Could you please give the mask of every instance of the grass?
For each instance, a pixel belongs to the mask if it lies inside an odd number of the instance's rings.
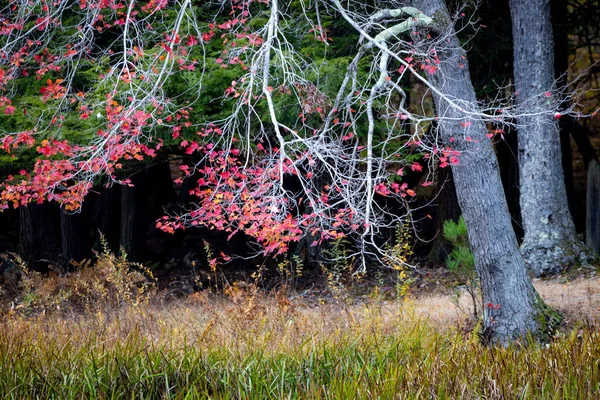
[[[355,399],[428,398],[536,398],[598,398],[600,394],[600,334],[591,323],[565,332],[547,346],[484,348],[479,344],[475,335],[462,329],[423,320],[419,300],[403,302],[376,302],[348,306],[332,304],[313,305],[301,300],[291,301],[283,296],[264,296],[253,291],[237,291],[235,297],[214,296],[198,294],[176,303],[143,305],[85,314],[50,314],[25,317],[14,314],[0,322],[0,395],[4,398],[35,398],[76,399],[84,398],[257,399],[310,398]]]

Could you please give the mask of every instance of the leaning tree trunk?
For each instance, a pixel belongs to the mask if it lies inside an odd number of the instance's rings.
[[[561,159],[561,146],[557,120],[547,110],[548,104],[554,95],[554,55],[550,8],[549,0],[510,0],[511,12],[513,25],[514,73],[517,98],[527,114],[519,119],[520,200],[523,226],[525,234],[522,246],[522,253],[532,273],[537,276],[557,273],[567,266],[579,262],[587,264],[590,252],[577,237],[573,221],[569,211]]]
[[[552,321],[558,316],[546,306],[536,292],[528,275],[513,229],[500,177],[498,164],[491,141],[486,137],[487,131],[485,124],[476,118],[470,119],[462,108],[478,111],[477,101],[466,61],[466,52],[462,49],[453,29],[443,0],[413,0],[412,4],[434,19],[434,24],[449,33],[443,49],[437,49],[440,58],[439,71],[427,77],[437,89],[448,97],[433,96],[439,117],[439,130],[443,140],[461,152],[460,164],[452,166],[457,195],[468,230],[470,244],[474,255],[477,272],[480,278],[483,300],[485,307],[482,321],[484,338],[494,343],[505,344],[531,333],[539,337],[547,335],[548,321]],[[448,98],[461,102],[461,108],[450,105]],[[415,41],[428,35],[415,35]],[[467,136],[475,140],[466,141]]]

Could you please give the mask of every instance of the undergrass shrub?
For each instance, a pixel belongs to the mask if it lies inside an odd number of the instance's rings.
[[[14,254],[11,261],[17,268],[11,290],[3,290],[0,314],[9,314],[18,313],[27,315],[39,313],[72,312],[93,311],[100,308],[109,309],[117,309],[127,305],[135,306],[148,302],[151,293],[155,288],[155,280],[150,270],[140,264],[129,262],[124,251],[118,256],[111,251],[103,237],[101,239],[102,249],[94,263],[88,262],[76,266],[73,272],[64,273],[50,272],[49,276],[28,269],[25,263]]]

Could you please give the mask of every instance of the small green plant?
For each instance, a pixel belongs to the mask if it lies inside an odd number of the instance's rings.
[[[388,247],[389,257],[384,260],[385,265],[397,272],[395,283],[396,298],[403,299],[407,297],[410,287],[414,282],[414,278],[411,277],[409,267],[407,263],[409,258],[413,255],[413,252],[411,244],[412,236],[409,222],[407,222],[403,225],[399,225],[396,229],[395,236],[395,242],[393,246]]]
[[[452,244],[453,248],[446,261],[449,270],[455,274],[458,279],[465,282],[466,289],[472,299],[473,307],[473,316],[476,321],[479,316],[481,308],[481,304],[478,278],[476,273],[474,256],[471,250],[468,238],[467,227],[462,215],[458,222],[450,220],[445,221],[443,227],[443,236]],[[456,305],[460,307],[458,302],[459,298],[458,293],[455,293],[454,300]]]
[[[343,237],[336,240],[332,243],[331,247],[322,251],[327,262],[321,265],[324,273],[325,273],[328,285],[334,297],[339,300],[340,298],[347,299],[346,287],[344,283],[344,276],[352,273],[353,271],[354,259],[349,248],[350,244],[346,238]]]
[[[280,275],[281,281],[283,287],[294,287],[298,284],[298,279],[302,277],[304,272],[304,265],[302,260],[298,254],[293,254],[290,258],[286,258],[277,264],[277,271]]]

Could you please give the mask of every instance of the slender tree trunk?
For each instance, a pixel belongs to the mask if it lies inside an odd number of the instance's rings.
[[[142,261],[147,255],[146,241],[147,221],[148,184],[145,171],[141,171],[130,178],[134,186],[123,186],[121,190],[121,215],[120,244],[131,261]]]
[[[166,155],[154,160],[153,164],[147,167],[144,172],[148,183],[147,215],[148,219],[153,220],[165,215],[165,207],[169,204],[177,200],[177,195],[174,188],[169,164]]]
[[[443,98],[436,95],[434,99],[438,114],[442,116],[439,120],[439,130],[443,140],[461,152],[460,165],[453,165],[452,169],[459,203],[468,229],[470,244],[474,254],[477,272],[481,282],[484,308],[482,321],[484,338],[492,342],[505,344],[531,333],[543,338],[547,334],[545,321],[556,316],[543,302],[535,290],[528,275],[513,229],[500,177],[498,164],[491,141],[486,137],[487,131],[485,124],[477,119],[470,120],[464,112],[452,106]],[[441,61],[438,71],[428,78],[441,92],[476,108],[477,103],[466,60],[466,53],[452,30],[443,48],[437,50]],[[451,24],[444,0],[413,0],[412,4],[434,19],[435,24],[445,29]],[[468,136],[475,140],[469,141],[462,139]],[[419,34],[415,40],[426,36]],[[454,138],[456,142],[451,144],[450,138]]]
[[[508,206],[512,221],[513,227],[518,239],[522,239],[523,235],[523,230],[521,222],[521,216],[519,200],[519,181],[518,148],[517,135],[516,131],[510,131],[505,135],[505,139],[498,142],[495,147],[500,169],[500,173]]]
[[[62,263],[64,268],[68,268],[71,262],[79,262],[86,258],[90,257],[91,248],[90,237],[90,229],[85,211],[83,209],[78,213],[72,214],[61,209],[60,214],[61,237],[62,255]],[[85,203],[83,207],[88,208]]]
[[[121,191],[121,185],[115,185],[109,188],[98,188],[99,194],[94,200],[91,212],[92,216],[91,219],[94,226],[95,243],[94,247],[98,248],[98,235],[103,235],[110,249],[115,253],[119,253],[120,238],[119,240],[120,232],[121,204],[120,205]],[[93,199],[88,199],[88,206],[90,201]]]
[[[561,155],[561,146],[557,120],[546,112],[548,98],[546,94],[554,90],[554,52],[549,0],[510,0],[513,29],[514,53],[514,72],[517,98],[530,116],[519,118],[519,129],[520,200],[523,226],[525,234],[522,249],[523,255],[531,271],[537,276],[554,274],[575,263],[587,263],[591,254],[578,238],[568,206]]]
[[[21,255],[31,268],[40,271],[46,271],[49,265],[59,266],[61,253],[58,206],[54,203],[46,203],[44,204],[30,204],[19,208],[20,216],[20,237],[19,250]]]

